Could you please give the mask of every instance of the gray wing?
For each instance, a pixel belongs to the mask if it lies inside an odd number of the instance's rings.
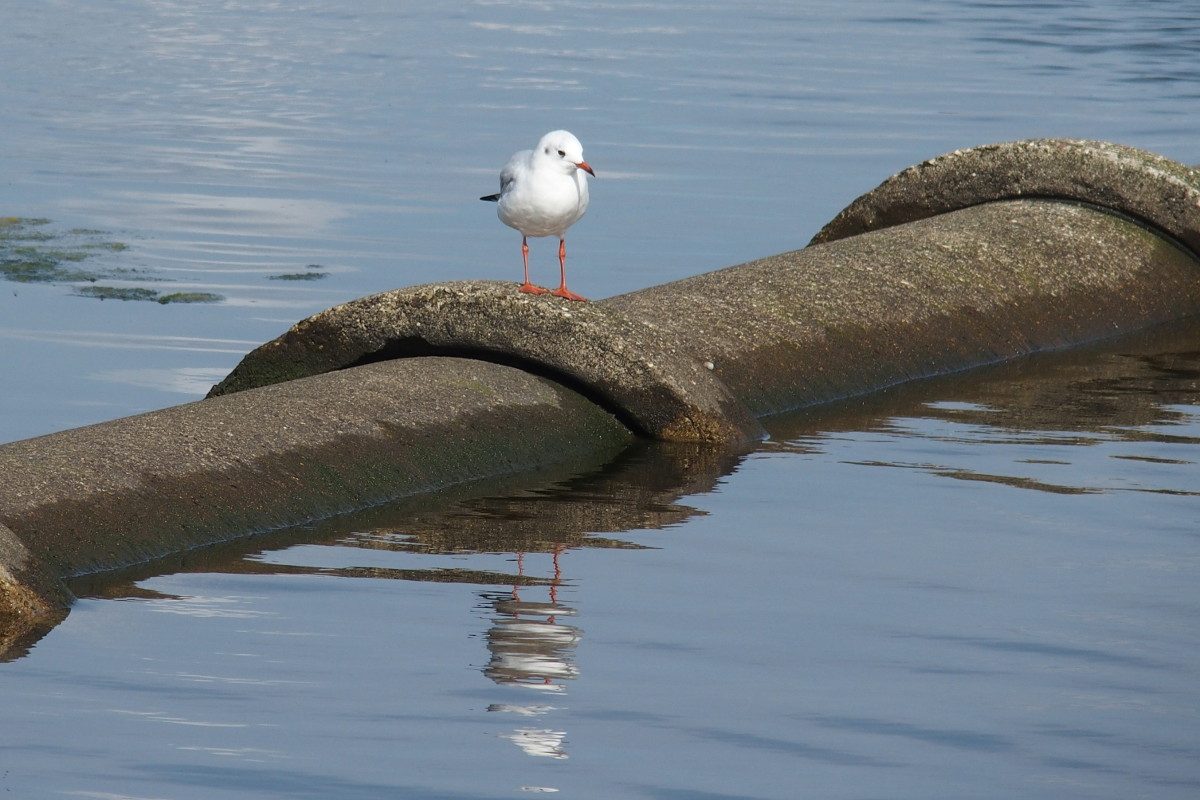
[[[480,197],[480,200],[487,201],[498,202],[504,194],[506,194],[515,180],[515,172],[511,161],[501,172],[500,177],[500,183],[501,189],[500,193]]]
[[[521,151],[513,156],[500,173],[500,193],[479,198],[485,201],[499,201],[502,196],[508,193],[515,181],[518,173],[525,166],[533,151]]]
[[[500,173],[500,183],[501,189],[500,194],[502,195],[508,192],[515,181],[515,168],[511,161]]]

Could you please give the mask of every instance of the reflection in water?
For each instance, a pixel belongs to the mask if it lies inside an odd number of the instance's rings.
[[[901,386],[834,407],[783,416],[767,423],[774,440],[764,448],[786,452],[819,452],[844,436],[891,436],[899,446],[887,449],[889,461],[853,462],[868,466],[915,469],[954,479],[993,483],[1059,494],[1092,494],[1113,491],[1138,491],[1191,496],[1200,493],[1189,450],[1162,449],[1200,443],[1200,348],[1200,321],[1191,320],[1092,347],[1035,356],[959,375]],[[1090,485],[1075,485],[1056,480],[1061,467],[1073,465],[1099,448],[1100,456],[1164,468],[1117,474],[1112,470],[1099,471]],[[970,468],[943,460],[927,461],[930,452],[942,459],[964,450],[961,445],[973,445],[974,463]]]
[[[714,492],[721,478],[739,469],[744,454],[644,443],[593,469],[485,482],[434,497],[414,498],[329,521],[179,557],[129,574],[75,585],[79,593],[115,597],[162,598],[137,580],[167,571],[302,575],[469,584],[456,593],[438,594],[462,605],[454,623],[474,632],[473,651],[448,658],[435,649],[421,654],[423,670],[432,658],[439,673],[474,668],[468,693],[456,687],[437,714],[471,716],[500,757],[526,770],[570,768],[597,755],[588,716],[568,707],[571,681],[582,674],[611,681],[611,703],[633,729],[652,716],[640,706],[649,690],[615,674],[631,657],[639,667],[664,664],[660,646],[690,647],[703,637],[716,637],[720,670],[730,667],[728,636],[746,629],[745,614],[712,629],[708,610],[748,609],[747,593],[714,606],[704,593],[725,567],[706,549],[702,561],[675,563],[678,592],[693,592],[700,609],[688,630],[678,632],[651,614],[636,638],[617,652],[594,640],[583,660],[581,609],[573,600],[589,548],[645,550],[648,545],[629,541],[629,530],[676,527],[703,513],[686,498]],[[800,513],[796,481],[816,480],[805,454],[822,451],[821,468],[839,468],[840,446],[848,441],[846,463],[916,470],[949,478],[998,483],[984,507],[1004,506],[994,498],[1015,488],[1078,494],[1114,490],[1196,492],[1195,443],[1200,441],[1198,323],[1080,352],[1054,354],[911,386],[767,421],[776,438],[760,445],[740,481],[761,477],[778,461],[761,516],[785,530]],[[805,525],[786,535],[801,546],[784,551],[813,559],[805,579],[819,582],[832,561],[828,582],[798,596],[814,601],[818,614],[798,613],[803,636],[852,643],[837,659],[831,701],[810,699],[791,717],[821,735],[854,735],[983,752],[1003,752],[1028,731],[994,733],[959,722],[953,713],[939,724],[890,710],[862,711],[861,686],[876,680],[905,682],[923,674],[962,675],[966,692],[1020,683],[1020,671],[955,655],[938,642],[991,654],[1030,653],[1049,660],[1078,656],[1093,666],[1131,657],[1052,632],[1013,636],[971,628],[973,617],[912,628],[932,593],[949,592],[989,619],[1027,587],[1025,575],[977,588],[957,571],[972,564],[977,552],[947,554],[944,570],[877,569],[854,552],[859,532],[832,523],[829,534]],[[893,768],[911,755],[890,762],[867,750],[811,743],[793,731],[713,722],[741,691],[733,688],[681,724],[689,746],[706,741],[756,754],[782,754],[838,767]],[[198,592],[162,607],[195,618],[242,614],[236,594]],[[771,558],[781,539],[722,532],[724,551],[751,554],[738,569],[742,578]],[[1074,480],[1053,481],[1047,472],[1097,456],[1132,472],[1125,486],[1110,485],[1121,470],[1073,470]],[[857,598],[879,590],[851,614],[820,607],[824,587]],[[781,657],[763,671],[735,671],[743,684],[795,667]],[[900,490],[872,496],[900,504],[929,503],[929,492],[909,497]],[[949,541],[942,529],[912,535],[916,549]],[[870,634],[846,632],[873,603]],[[1039,552],[1074,559],[1073,542]],[[843,485],[856,486],[868,470],[852,466]],[[1085,528],[1089,511],[1072,500],[1067,506]],[[673,562],[690,548],[680,545],[659,562]],[[762,690],[753,700],[769,707],[777,698]],[[863,541],[882,542],[892,534],[862,533]],[[604,598],[606,587],[589,585],[589,597]],[[1041,619],[1035,606],[1013,620]],[[890,650],[885,668],[876,661],[880,647]],[[709,571],[700,579],[689,572],[698,563]],[[1147,660],[1136,664],[1163,674],[1164,669]],[[1026,507],[1048,498],[1025,495]],[[896,598],[895,617],[882,609]],[[898,518],[920,518],[909,507]],[[426,624],[414,621],[400,636]],[[643,551],[626,560],[645,562]]]
[[[566,689],[565,681],[576,678],[579,670],[573,659],[573,651],[582,636],[580,628],[560,622],[559,617],[575,617],[577,610],[562,605],[558,599],[558,588],[562,584],[561,547],[553,551],[553,577],[548,586],[548,601],[538,601],[522,598],[520,585],[514,585],[508,593],[485,593],[481,596],[495,613],[486,639],[491,658],[483,673],[497,684],[518,686],[546,692],[563,693]],[[502,736],[514,741],[527,755],[567,759],[565,744],[566,732],[542,728],[521,727]],[[529,716],[538,716],[556,709],[552,705],[493,704],[488,707],[488,712],[506,712]],[[524,553],[517,556],[519,574],[524,574]]]
[[[671,527],[706,512],[678,502],[680,498],[710,492],[721,477],[733,471],[746,454],[699,445],[645,442],[636,444],[605,463],[573,471],[565,469],[490,479],[428,495],[406,498],[364,510],[169,557],[131,569],[74,579],[71,586],[79,597],[158,597],[158,593],[138,586],[138,582],[157,574],[215,572],[270,575],[311,574],[345,577],[467,583],[488,586],[541,586],[555,583],[553,578],[524,574],[523,553],[562,553],[573,548],[643,549],[641,545],[599,534]],[[510,554],[517,557],[517,570],[449,567],[444,558],[471,554]]]
[[[546,729],[522,728],[501,736],[511,740],[516,744],[528,755],[563,759],[568,758],[562,745],[567,732]]]
[[[1123,451],[1110,454],[1123,463],[1158,468],[1149,479],[1131,480],[1120,486],[1066,486],[1030,473],[1067,464],[1083,449],[1114,442],[1141,445],[1197,444],[1200,438],[1196,407],[1200,400],[1200,321],[1193,320],[1091,347],[1042,355],[944,378],[920,381],[847,401],[765,420],[773,439],[758,446],[762,452],[806,453],[821,450],[844,435],[885,435],[915,444],[888,452],[927,452],[920,440],[983,445],[1006,469],[987,473],[944,463],[896,459],[872,465],[923,470],[949,477],[1059,493],[1082,494],[1116,489],[1174,494],[1197,494],[1191,452]],[[589,471],[508,477],[404,500],[336,518],[173,557],[126,571],[78,579],[72,585],[79,596],[157,597],[136,582],[154,575],[175,572],[303,574],[465,583],[506,587],[555,586],[560,579],[525,575],[520,558],[516,572],[429,564],[439,557],[468,554],[563,553],[572,548],[639,548],[644,546],[597,534],[676,526],[703,512],[678,500],[708,492],[747,455],[693,445],[641,443]],[[44,632],[13,632],[0,658],[19,658]],[[324,543],[323,560],[307,564],[296,563],[299,543]],[[391,561],[364,566],[355,551],[394,555]],[[1170,467],[1183,477],[1179,486],[1163,484]],[[515,606],[495,606],[497,613],[510,615]],[[515,589],[507,602],[520,603]]]
[[[488,648],[492,658],[483,672],[498,684],[516,684],[545,691],[560,692],[566,690],[563,681],[575,678],[579,671],[571,659],[571,652],[580,639],[580,629],[560,622],[558,618],[574,616],[577,611],[558,603],[557,590],[561,583],[560,550],[554,550],[554,577],[549,585],[549,602],[522,599],[520,586],[515,584],[509,594],[483,593],[483,597],[496,613],[487,635]],[[518,564],[523,562],[524,554],[518,554]]]
[[[719,478],[734,470],[744,454],[696,445],[646,444],[629,449],[600,469],[537,489],[478,497],[428,510],[407,511],[397,518],[379,519],[338,542],[343,546],[408,553],[428,558],[447,555],[507,553],[515,555],[516,573],[480,583],[509,585],[505,591],[484,591],[480,596],[491,620],[485,636],[489,658],[482,671],[494,684],[561,697],[569,681],[580,674],[573,653],[582,636],[580,628],[563,620],[576,618],[577,610],[561,603],[558,590],[566,584],[562,565],[570,550],[595,547],[640,549],[644,546],[596,535],[600,533],[672,527],[703,511],[678,503],[679,497],[711,491]],[[566,759],[565,730],[523,724],[502,735],[530,756]],[[541,702],[495,702],[487,711],[514,714],[524,719],[539,718],[559,709]],[[535,552],[551,555],[552,575],[545,577],[527,574],[527,557]]]
[[[489,658],[480,671],[498,687],[531,693],[529,702],[499,700],[486,706],[489,713],[513,715],[519,722],[496,735],[515,744],[524,755],[567,760],[566,731],[546,723],[560,707],[543,702],[548,697],[561,698],[579,670],[574,653],[583,631],[571,623],[578,611],[561,603],[559,592],[567,584],[562,566],[570,551],[585,548],[644,549],[641,545],[597,534],[674,526],[704,512],[678,502],[681,497],[712,491],[718,480],[734,470],[745,454],[703,446],[647,443],[628,449],[606,464],[579,474],[511,478],[483,483],[432,497],[413,498],[301,528],[267,534],[250,541],[187,554],[127,573],[79,582],[73,587],[80,596],[165,598],[136,584],[139,580],[169,571],[323,575],[340,577],[466,583],[494,588],[479,594],[489,621],[484,637]],[[516,570],[448,567],[445,558],[461,559],[466,554],[480,561],[502,555]],[[551,575],[532,574],[529,563],[534,554],[550,555]],[[178,598],[186,613],[196,613],[196,598]],[[526,786],[522,791],[557,791],[550,787]],[[18,657],[31,643],[23,641]]]

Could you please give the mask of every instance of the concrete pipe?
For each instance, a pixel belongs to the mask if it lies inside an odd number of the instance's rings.
[[[201,402],[0,447],[0,598],[12,619],[27,620],[60,613],[70,599],[62,579],[121,567],[229,538],[555,460],[603,459],[631,441],[631,435],[731,447],[761,438],[759,417],[1025,354],[1105,337],[1200,313],[1200,172],[1148,153],[1104,142],[1033,140],[955,152],[904,171],[848,206],[804,249],[590,304],[519,295],[509,283],[475,282],[436,284],[378,294],[319,313],[254,351]]]

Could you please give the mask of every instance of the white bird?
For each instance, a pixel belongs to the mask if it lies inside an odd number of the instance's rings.
[[[594,176],[593,168],[584,160],[582,145],[574,135],[564,130],[555,130],[543,136],[534,149],[514,154],[500,173],[501,190],[498,194],[485,196],[481,200],[498,202],[497,215],[502,222],[522,233],[522,249],[524,265],[524,283],[518,288],[522,293],[543,294],[549,290],[532,284],[529,278],[527,237],[559,237],[560,287],[549,293],[569,300],[586,301],[584,297],[567,290],[565,270],[565,232],[586,213],[589,201],[588,181],[585,172]]]

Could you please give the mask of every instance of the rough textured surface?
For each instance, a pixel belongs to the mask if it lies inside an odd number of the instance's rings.
[[[59,578],[116,568],[228,538],[317,518],[482,477],[558,463],[606,458],[632,441],[629,432],[605,411],[560,385],[513,368],[475,360],[426,358],[373,364],[0,446],[0,472],[6,479],[0,498],[0,532],[10,528],[21,553],[4,552],[0,582],[37,592],[56,585]],[[46,606],[61,606],[62,598],[43,593]],[[38,566],[41,577],[20,570]]]
[[[438,354],[474,357],[518,366],[573,387],[617,415],[637,432],[661,439],[730,442],[761,438],[762,432],[756,420],[695,355],[685,343],[601,304],[581,304],[552,297],[517,294],[512,284],[496,282],[459,282],[427,285],[381,293],[329,309],[299,323],[282,336],[253,351],[209,395],[214,396],[377,360]]]
[[[1038,140],[953,153],[901,173],[847,208],[805,249],[588,305],[518,294],[512,284],[461,282],[382,293],[320,313],[252,352],[206,401],[0,447],[0,599],[19,622],[62,607],[60,578],[119,567],[205,544],[477,478],[612,452],[631,441],[630,430],[667,440],[740,443],[761,435],[756,417],[1048,348],[1079,343],[1200,313],[1200,204],[1194,170],[1130,148],[1070,140]],[[20,638],[19,628],[0,627],[0,639]]]
[[[1188,167],[1134,148],[1084,140],[1046,139],[992,145],[951,153],[903,171],[852,204],[813,239],[818,246],[584,306],[514,293],[510,284],[469,282],[430,285],[376,295],[320,313],[255,351],[212,393],[219,394],[377,359],[444,353],[509,363],[559,380],[606,407],[639,433],[670,440],[737,441],[762,435],[753,417],[876,389],[896,382],[963,368],[1197,313],[1194,261],[1200,249],[1200,174]]]
[[[1046,201],[1014,201],[987,204],[726,269],[610,299],[610,305],[661,330],[667,336],[689,341],[699,357],[714,363],[716,375],[756,414],[763,415],[870,391],[898,382],[958,370],[1040,350],[1097,339],[1200,312],[1200,264],[1181,249],[1128,219],[1080,205]]]
[[[5,525],[0,524],[0,662],[22,656],[34,642],[66,616],[66,610],[72,598],[59,577],[32,554],[16,534]]]
[[[985,146],[951,152],[904,170],[853,202],[815,236],[811,244],[828,242],[980,204],[1002,200],[1039,198],[1076,201],[1104,207],[1137,219],[1178,240],[1195,253],[1200,253],[1200,171],[1143,150],[1106,142],[1071,139],[1036,139]]]

